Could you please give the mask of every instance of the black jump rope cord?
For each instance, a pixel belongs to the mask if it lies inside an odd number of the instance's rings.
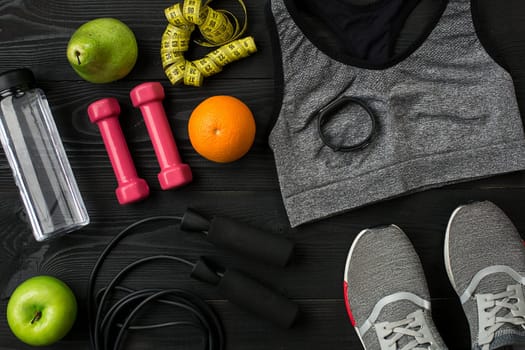
[[[95,281],[98,273],[105,259],[121,240],[131,233],[131,230],[145,223],[163,220],[181,222],[182,218],[178,216],[156,216],[137,221],[124,229],[113,238],[104,249],[98,258],[91,272],[88,282],[88,319],[91,344],[95,350],[106,350],[110,349],[111,332],[114,327],[120,328],[113,344],[113,349],[116,350],[120,347],[127,330],[142,330],[178,326],[187,326],[196,328],[202,331],[207,341],[207,350],[222,350],[224,346],[224,332],[219,319],[211,307],[195,294],[179,289],[147,289],[136,291],[116,285],[124,275],[139,266],[153,261],[168,260],[184,264],[193,268],[195,264],[183,258],[166,255],[159,255],[143,258],[124,267],[111,281],[107,287],[101,289],[93,299]],[[184,321],[168,322],[143,326],[129,326],[138,312],[153,302],[157,302],[187,310],[195,317],[196,322]],[[104,306],[112,290],[128,293],[107,311],[104,317],[102,317]],[[129,313],[122,324],[115,323],[117,316],[124,310],[129,310],[130,305],[137,305]],[[93,321],[93,305],[99,298],[95,319]],[[170,296],[176,300],[166,300],[161,298]],[[101,349],[101,339],[104,343]]]

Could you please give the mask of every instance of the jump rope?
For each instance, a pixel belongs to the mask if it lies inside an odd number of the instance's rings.
[[[157,221],[169,221],[179,224],[179,231],[201,233],[215,245],[268,264],[283,267],[287,265],[292,258],[294,245],[290,240],[254,228],[225,217],[214,217],[210,220],[193,210],[188,209],[183,216],[155,216],[135,222],[118,233],[107,245],[99,256],[91,272],[88,283],[88,317],[91,345],[96,350],[121,349],[127,332],[172,327],[190,327],[199,330],[208,350],[223,350],[225,345],[224,329],[216,312],[201,298],[193,292],[180,289],[157,289],[153,288],[134,290],[119,285],[123,278],[137,268],[146,264],[161,261],[170,261],[187,266],[191,269],[190,277],[216,287],[219,293],[234,304],[255,315],[284,328],[290,328],[298,316],[299,310],[297,304],[241,272],[212,265],[201,257],[196,263],[177,256],[167,255],[155,255],[142,258],[129,264],[119,271],[107,285],[95,293],[95,284],[99,270],[113,249],[125,238],[134,233],[146,233],[134,230],[144,224]],[[134,319],[153,303],[158,303],[184,311],[192,316],[185,319],[147,325],[133,325]],[[110,300],[115,292],[125,295],[109,306]]]

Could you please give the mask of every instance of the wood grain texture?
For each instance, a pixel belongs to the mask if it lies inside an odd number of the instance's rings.
[[[74,30],[88,19],[103,17],[116,17],[126,22],[134,30],[141,53],[136,68],[128,78],[135,80],[163,80],[167,82],[160,63],[160,39],[167,23],[163,13],[164,8],[172,4],[168,1],[148,1],[146,6],[138,1],[115,0],[110,2],[94,1],[8,1],[0,1],[0,66],[5,69],[27,66],[33,69],[38,79],[56,81],[68,80],[73,81],[79,80],[78,76],[69,67],[65,54],[67,43]],[[257,78],[272,78],[271,72],[268,68],[268,62],[271,62],[271,54],[263,9],[264,1],[247,1],[251,33],[257,33],[257,44],[260,52],[249,61],[245,60],[228,66],[221,75],[208,80],[224,80],[230,78],[252,79]],[[234,1],[217,1],[219,8],[230,9],[236,13],[241,14]],[[195,47],[188,54],[198,58],[208,51]],[[251,74],[246,74],[247,69]]]
[[[168,87],[164,104],[183,159],[191,165],[196,179],[191,185],[176,191],[161,191],[157,181],[158,165],[139,112],[131,106],[128,95],[131,88],[145,80],[157,80],[168,86],[160,65],[158,51],[160,37],[166,24],[161,10],[172,3],[164,1],[115,0],[111,1],[79,0],[72,1],[0,0],[0,71],[25,65],[33,69],[47,95],[92,221],[88,227],[62,238],[46,243],[35,242],[28,227],[21,202],[3,151],[0,154],[0,350],[29,349],[16,340],[7,328],[5,313],[7,299],[17,284],[31,276],[47,273],[61,278],[71,286],[80,301],[80,314],[73,331],[62,341],[48,349],[89,349],[85,303],[89,271],[103,247],[118,231],[136,220],[153,215],[176,215],[191,207],[210,215],[224,215],[297,241],[295,261],[286,269],[272,268],[214,247],[202,236],[180,232],[175,224],[149,225],[125,241],[106,262],[97,284],[100,288],[125,265],[143,256],[164,253],[194,259],[203,256],[258,277],[263,282],[296,300],[301,306],[302,318],[291,331],[283,331],[250,316],[223,300],[216,290],[190,279],[186,268],[170,263],[147,266],[125,280],[125,284],[133,288],[174,287],[192,290],[207,300],[219,313],[227,331],[227,350],[297,349],[318,350],[341,348],[360,349],[361,345],[346,317],[342,295],[343,266],[351,242],[363,228],[383,224],[395,223],[404,229],[420,255],[432,296],[435,321],[450,349],[467,350],[470,344],[467,323],[444,270],[442,252],[445,227],[451,212],[458,205],[471,200],[491,199],[508,214],[522,233],[525,229],[525,173],[521,172],[453,185],[398,198],[294,229],[290,228],[283,206],[273,159],[267,140],[273,121],[274,88],[272,54],[262,0],[247,0],[251,33],[255,36],[260,51],[254,56],[231,65],[220,74],[207,80],[204,88]],[[104,16],[117,17],[129,24],[136,33],[141,53],[138,64],[129,77],[121,81],[105,85],[94,85],[80,80],[68,65],[65,56],[65,47],[74,29],[89,19]],[[197,155],[189,142],[186,126],[191,112],[204,98],[220,94],[234,95],[245,101],[253,111],[257,122],[256,142],[249,154],[240,161],[227,165],[213,164]],[[86,112],[89,103],[106,96],[117,96],[122,106],[121,122],[140,175],[148,181],[152,189],[151,197],[144,202],[124,207],[117,204],[114,194],[116,182],[96,126],[89,123]],[[491,44],[491,52],[514,76],[519,105],[525,108],[525,67],[522,62],[525,55],[525,4],[520,0],[495,1],[480,0],[482,11],[479,18],[483,34]],[[129,335],[125,349],[199,349],[203,346],[190,330],[172,331],[163,330]],[[433,13],[432,0],[422,0],[423,4],[402,33],[398,46],[400,51],[418,36],[418,30]],[[238,11],[233,1],[217,0],[216,5]],[[154,315],[169,316],[169,310],[157,308]],[[205,51],[197,48],[188,54],[198,57]]]

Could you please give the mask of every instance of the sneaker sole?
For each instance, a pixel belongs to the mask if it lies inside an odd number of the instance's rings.
[[[345,265],[344,276],[344,298],[348,316],[351,322],[355,322],[350,308],[350,304],[348,298],[347,288],[348,284],[347,277],[352,255],[356,246],[359,241],[366,233],[370,231],[370,229],[364,229],[357,235],[349,250],[349,251]],[[368,350],[363,340],[359,330],[357,326],[353,326],[355,331],[358,336],[361,343],[364,349],[364,350]],[[400,230],[402,230],[396,225],[388,225],[395,227]]]
[[[450,231],[451,225],[456,216],[459,212],[459,211],[465,207],[465,204],[456,208],[453,212],[448,222],[445,235],[444,250],[444,260],[445,264],[446,272],[451,283],[456,293],[458,293],[455,281],[453,275],[451,267],[449,247],[449,241]]]

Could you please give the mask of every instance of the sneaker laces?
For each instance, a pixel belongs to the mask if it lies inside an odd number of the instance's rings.
[[[516,285],[507,287],[507,291],[495,294],[477,294],[480,317],[480,324],[479,345],[482,346],[482,350],[489,350],[496,331],[505,325],[511,325],[520,326],[525,330],[525,304],[523,298],[523,293],[521,285]],[[505,315],[500,316],[505,310],[509,310]]]
[[[382,343],[390,350],[428,350],[432,344],[432,339],[428,332],[424,332],[424,327],[422,318],[422,314],[416,313],[410,315],[405,319],[393,322],[384,322],[380,324],[381,330],[381,336],[383,339]],[[407,337],[404,342],[408,341],[401,349],[399,343],[401,339]]]

